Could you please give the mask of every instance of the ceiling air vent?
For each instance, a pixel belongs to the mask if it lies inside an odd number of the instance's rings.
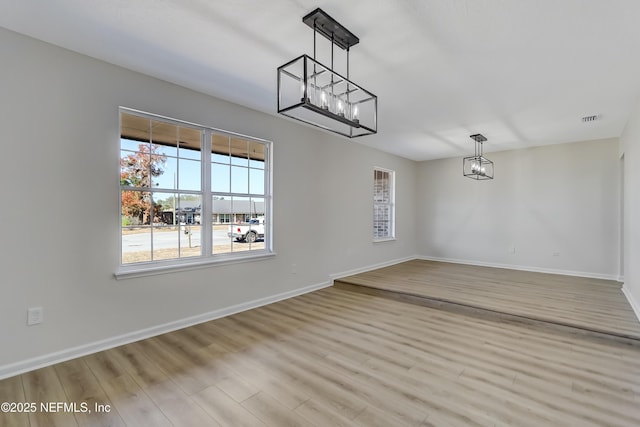
[[[594,115],[586,116],[582,117],[582,122],[585,123],[592,122],[600,119],[601,115],[599,113],[598,115]]]

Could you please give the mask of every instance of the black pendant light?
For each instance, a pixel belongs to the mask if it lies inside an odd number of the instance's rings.
[[[358,38],[319,8],[303,17],[303,22],[314,30],[314,54],[312,58],[305,54],[283,65],[278,68],[278,113],[328,130],[350,138],[377,133],[377,97],[363,88],[349,80],[349,48],[360,42]],[[316,61],[316,34],[320,34],[331,41],[331,68]],[[346,78],[333,70],[334,54],[334,45],[346,51]]]

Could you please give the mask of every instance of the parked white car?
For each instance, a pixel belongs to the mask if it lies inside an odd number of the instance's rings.
[[[247,222],[234,224],[229,226],[228,236],[239,242],[247,242],[252,243],[259,239],[264,239],[265,230],[264,217],[259,217],[257,218],[252,218]]]

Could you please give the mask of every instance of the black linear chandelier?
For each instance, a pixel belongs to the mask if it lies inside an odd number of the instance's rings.
[[[494,166],[493,162],[483,156],[483,142],[487,141],[487,138],[480,134],[476,134],[469,137],[474,140],[475,152],[473,156],[468,156],[463,159],[463,175],[466,177],[477,180],[484,180],[493,179],[494,175]]]
[[[377,133],[377,97],[349,80],[349,48],[360,42],[358,38],[319,8],[303,17],[303,22],[314,30],[314,48],[313,59],[305,54],[283,65],[278,68],[278,113],[328,130],[350,138]],[[316,61],[316,34],[320,34],[331,41],[331,68]],[[346,78],[334,71],[334,45],[346,51]]]

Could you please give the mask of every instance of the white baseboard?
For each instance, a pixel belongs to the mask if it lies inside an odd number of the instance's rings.
[[[332,286],[332,281],[308,286],[290,291],[220,309],[137,331],[75,347],[6,365],[0,366],[0,380],[30,371],[80,357],[162,334],[245,311]]]
[[[631,293],[627,288],[623,286],[622,291],[625,296],[630,304],[635,314],[639,321],[640,321],[640,303],[637,301],[635,299]]]
[[[563,275],[599,279],[618,281],[619,276],[613,274],[609,275],[597,273],[573,271],[568,270],[554,269],[506,264],[457,259],[426,256],[418,256],[417,259],[442,262],[490,267],[524,271]]]
[[[338,273],[329,275],[332,281],[349,276],[373,270],[386,267],[413,260],[418,259],[416,255],[412,256],[406,257],[384,262],[366,266],[359,268]]]

